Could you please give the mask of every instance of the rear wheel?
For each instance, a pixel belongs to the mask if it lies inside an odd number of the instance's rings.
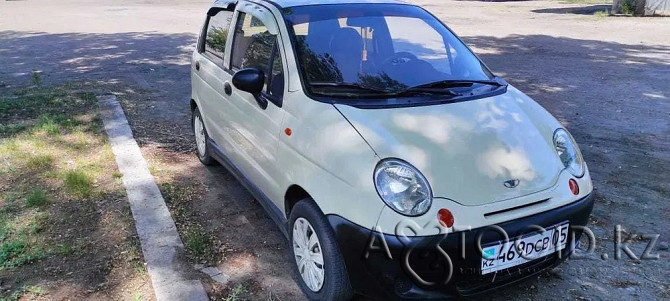
[[[192,125],[196,142],[196,153],[200,161],[205,165],[209,165],[213,164],[213,159],[210,154],[209,146],[207,142],[209,138],[208,134],[204,125],[203,119],[197,107],[193,110],[192,117]]]
[[[335,235],[330,225],[321,211],[311,199],[304,199],[296,204],[292,209],[289,220],[290,247],[299,286],[310,300],[349,300],[353,294],[351,286],[343,259],[340,253]]]

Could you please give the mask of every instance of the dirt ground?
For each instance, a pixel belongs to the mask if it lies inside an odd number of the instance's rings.
[[[607,9],[608,4],[549,1],[514,2],[439,1],[417,1],[451,27],[493,70],[536,100],[568,127],[580,145],[591,172],[598,197],[590,224],[598,242],[595,252],[567,262],[558,269],[532,280],[494,292],[486,299],[530,299],[649,300],[670,298],[670,254],[668,250],[670,207],[670,18],[604,17],[593,13]],[[190,91],[189,55],[209,1],[111,1],[28,1],[0,2],[0,87],[16,87],[28,81],[34,69],[41,71],[46,86],[80,79],[98,86],[101,93],[114,92],[123,101],[136,135],[180,227],[196,223],[208,236],[205,250],[214,250],[218,256],[190,256],[194,263],[217,266],[230,276],[229,283],[223,287],[206,279],[206,285],[212,297],[230,296],[236,285],[242,285],[242,298],[278,300],[303,299],[290,274],[290,263],[282,236],[263,210],[229,173],[220,167],[203,168],[194,156],[188,103]],[[614,228],[620,224],[632,238],[631,248],[639,258],[649,241],[646,235],[661,234],[651,254],[660,254],[659,260],[614,259]]]
[[[0,300],[58,300],[81,299],[110,300],[151,300],[154,294],[145,268],[139,241],[121,180],[116,168],[116,163],[99,118],[96,97],[83,86],[71,85],[52,87],[40,87],[40,78],[37,74],[30,82],[35,86],[21,89],[0,88]]]

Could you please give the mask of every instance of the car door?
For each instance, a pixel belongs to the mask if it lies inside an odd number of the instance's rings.
[[[230,66],[233,71],[238,71],[245,68],[258,68],[264,72],[266,81],[263,91],[259,96],[270,103],[264,108],[258,103],[256,96],[233,87],[230,99],[231,105],[231,112],[229,121],[231,144],[234,148],[234,152],[230,155],[234,157],[236,162],[242,162],[239,167],[245,174],[266,196],[275,201],[283,200],[283,194],[276,180],[282,173],[275,159],[279,135],[283,131],[281,127],[284,115],[284,111],[281,107],[285,86],[285,54],[280,50],[281,41],[276,20],[271,12],[263,6],[242,1],[238,6],[232,41]],[[281,209],[284,204],[275,204]]]
[[[229,47],[228,43],[234,12],[231,6],[229,9],[223,8],[215,8],[210,10],[197,46],[198,50],[194,55],[194,67],[193,76],[198,78],[192,82],[198,87],[193,87],[197,94],[201,113],[210,138],[220,145],[225,140],[225,125],[229,94],[226,93],[226,85],[230,86],[230,81],[232,77],[232,73],[225,62],[229,51],[225,47]]]

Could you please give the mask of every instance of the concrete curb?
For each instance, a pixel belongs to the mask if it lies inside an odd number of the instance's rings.
[[[126,117],[120,104],[114,96],[104,96],[98,98],[105,130],[108,136],[124,184],[144,256],[157,300],[209,300],[200,281],[186,278],[180,271],[177,256],[184,248],[174,223],[162,196],[134,138]]]

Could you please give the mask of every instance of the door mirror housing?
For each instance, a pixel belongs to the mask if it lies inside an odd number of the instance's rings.
[[[246,68],[236,72],[232,78],[232,82],[235,87],[240,90],[250,93],[255,96],[258,97],[262,90],[264,86],[265,81],[265,77],[264,72],[257,68]]]
[[[268,105],[268,100],[262,95],[262,91],[265,83],[265,77],[264,72],[257,68],[246,68],[236,72],[232,78],[232,82],[234,86],[238,89],[252,94],[257,102],[261,109],[266,109]]]

